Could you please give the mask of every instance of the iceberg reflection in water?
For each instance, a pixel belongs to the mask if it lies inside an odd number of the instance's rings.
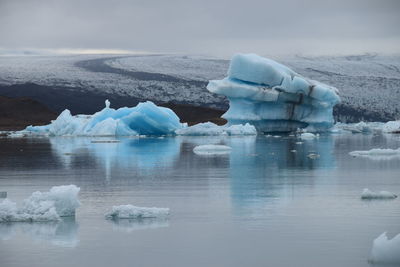
[[[18,231],[24,235],[29,236],[32,240],[40,242],[43,241],[48,242],[56,246],[65,247],[75,247],[79,244],[78,234],[78,230],[79,226],[74,217],[64,217],[61,221],[55,222],[34,222],[30,223],[26,222],[0,223],[0,240],[8,240],[12,238],[16,235]]]
[[[141,138],[138,137],[117,139],[119,142],[109,142],[110,138],[79,138],[57,137],[49,139],[51,144],[52,149],[62,161],[65,168],[75,168],[70,164],[78,164],[83,157],[88,157],[102,168],[104,168],[106,180],[111,180],[112,169],[130,169],[134,168],[142,172],[151,172],[155,166],[168,166],[174,162],[179,153],[180,143],[174,138],[151,137]]]
[[[328,170],[336,168],[335,158],[332,152],[334,145],[333,139],[329,136],[322,136],[317,139],[302,141],[297,137],[293,136],[280,136],[279,138],[269,137],[264,137],[260,139],[249,138],[245,139],[231,139],[229,144],[232,148],[229,167],[230,173],[231,200],[235,208],[235,213],[239,215],[248,214],[249,218],[270,216],[264,211],[270,203],[284,202],[292,199],[293,189],[297,184],[308,183],[314,184],[318,183],[318,177],[314,176],[313,172],[319,170]],[[309,157],[310,154],[318,156],[316,157]]]
[[[139,219],[119,219],[107,220],[112,223],[112,229],[115,231],[121,232],[130,233],[134,231],[140,230],[155,229],[160,228],[169,227],[169,219],[167,218],[143,218]]]
[[[6,266],[22,266],[21,262],[43,267],[62,266],[105,266],[116,265],[165,266],[166,261],[170,266],[324,266],[328,267],[339,266],[366,267],[370,256],[372,241],[384,231],[391,237],[400,232],[398,198],[392,201],[361,201],[360,191],[367,187],[374,190],[389,190],[398,195],[400,191],[399,177],[400,159],[373,161],[360,157],[353,158],[348,152],[384,148],[397,149],[399,145],[398,135],[340,134],[322,135],[312,139],[302,140],[298,135],[260,136],[221,136],[207,137],[185,136],[158,138],[69,138],[57,137],[45,139],[0,139],[0,188],[18,203],[33,191],[43,191],[54,185],[75,184],[81,188],[80,199],[82,205],[77,211],[77,222],[21,224],[0,224],[0,245],[1,263]],[[128,203],[142,207],[169,207],[172,215],[167,220],[104,220],[104,214],[113,206]],[[232,148],[231,154],[208,157],[196,155],[193,151],[194,146],[207,144],[224,145]],[[16,255],[22,246],[26,253]],[[61,246],[77,247],[68,250]]]

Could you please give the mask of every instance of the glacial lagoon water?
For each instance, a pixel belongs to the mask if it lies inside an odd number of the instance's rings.
[[[400,135],[386,135],[338,134],[321,136],[317,139],[303,140],[291,136],[225,137],[207,137],[121,138],[116,142],[104,142],[111,138],[0,138],[0,191],[7,191],[9,198],[20,203],[34,191],[46,191],[54,185],[75,184],[81,188],[80,199],[82,206],[77,210],[75,218],[64,218],[61,222],[41,223],[0,223],[0,267],[19,266],[207,266],[370,266],[368,260],[373,240],[386,230],[390,238],[400,232],[400,199],[365,201],[359,199],[363,188],[400,193],[400,157],[377,159],[351,157],[348,153],[354,150],[368,150],[372,148],[400,148]],[[110,221],[103,218],[112,205],[129,204],[147,207],[168,207],[172,211],[169,219],[131,220]],[[200,156],[193,153],[193,147],[202,144],[220,144],[232,146],[230,155]]]

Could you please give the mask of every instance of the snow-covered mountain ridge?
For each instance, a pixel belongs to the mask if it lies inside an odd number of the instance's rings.
[[[72,91],[76,90],[102,94],[111,94],[161,102],[183,103],[222,109],[227,109],[228,103],[224,97],[213,94],[206,90],[207,80],[224,78],[229,65],[229,60],[218,59],[201,56],[161,55],[119,55],[70,55],[66,56],[0,56],[0,86],[5,87],[16,84],[31,83],[43,86],[67,88]],[[339,91],[342,103],[337,106],[334,111],[336,118],[343,121],[357,121],[362,120],[371,121],[378,120],[382,121],[400,119],[400,56],[367,55],[358,56],[334,57],[301,57],[273,58],[288,66],[300,74],[336,87]]]

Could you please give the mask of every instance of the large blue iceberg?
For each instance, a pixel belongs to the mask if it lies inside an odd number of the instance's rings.
[[[340,100],[337,89],[317,81],[308,79],[298,74],[289,68],[272,60],[253,54],[237,54],[232,58],[228,72],[228,76],[222,80],[211,80],[206,88],[211,92],[227,96],[230,102],[230,108],[223,116],[231,124],[242,124],[249,123],[253,125],[261,132],[286,132],[295,130],[299,128],[306,128],[311,131],[324,131],[333,126],[333,108]]]
[[[171,110],[167,108],[158,106],[149,101],[140,103],[135,107],[124,107],[117,109],[110,108],[110,102],[106,99],[106,107],[102,110],[92,115],[78,115],[72,116],[69,110],[64,110],[51,124],[43,126],[28,126],[24,131],[33,134],[46,134],[52,136],[122,136],[145,135],[165,135],[174,134],[176,130],[186,127],[186,124],[180,123],[179,117]]]

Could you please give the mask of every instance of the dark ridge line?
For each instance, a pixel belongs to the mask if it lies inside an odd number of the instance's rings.
[[[205,87],[207,86],[208,82],[202,81],[192,80],[188,80],[177,77],[170,75],[158,73],[154,73],[139,71],[132,71],[114,68],[105,63],[106,61],[121,58],[138,57],[136,56],[121,56],[117,57],[112,57],[96,59],[85,60],[79,61],[74,64],[77,67],[82,68],[88,71],[95,72],[107,73],[118,74],[122,75],[141,81],[161,81],[174,83],[178,83],[190,86]]]

